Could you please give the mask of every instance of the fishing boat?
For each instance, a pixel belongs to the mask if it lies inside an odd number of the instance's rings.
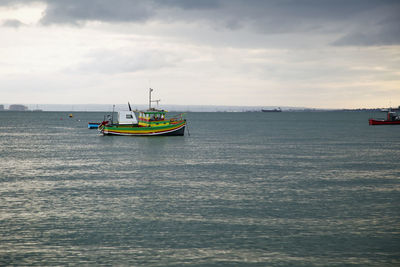
[[[104,135],[114,135],[137,136],[158,136],[162,135],[183,136],[186,125],[186,119],[183,118],[183,113],[171,118],[166,118],[167,111],[151,107],[152,102],[158,102],[161,100],[151,100],[151,94],[153,89],[149,88],[149,109],[145,111],[140,111],[137,118],[135,113],[131,108],[129,102],[128,103],[129,111],[122,111],[118,112],[118,122],[114,123],[112,117],[111,120],[101,122],[99,128],[100,132]]]
[[[391,109],[383,110],[388,113],[387,114],[386,119],[374,119],[370,118],[369,121],[369,125],[400,125],[400,116],[398,113],[400,110],[400,105],[399,108],[395,109]]]

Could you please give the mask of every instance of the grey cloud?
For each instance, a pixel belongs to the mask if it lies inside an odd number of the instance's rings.
[[[321,34],[334,33],[342,36],[332,45],[352,45],[356,44],[369,45],[387,45],[400,44],[398,33],[400,26],[400,19],[395,16],[385,23],[381,24],[394,14],[400,14],[399,0],[374,0],[370,1],[358,0],[299,0],[205,0],[115,0],[111,1],[107,0],[5,0],[0,5],[7,5],[32,2],[45,2],[47,7],[41,22],[46,25],[63,23],[81,25],[88,21],[123,22],[143,23],[154,20],[163,22],[180,22],[207,25],[213,29],[219,29],[234,31],[246,27],[260,34],[304,33],[315,34]],[[374,34],[368,34],[368,29],[365,25],[366,21],[374,21],[367,26],[373,28]],[[359,14],[368,14],[368,18],[364,18]],[[379,12],[382,8],[388,12]]]
[[[127,48],[125,48],[123,53],[119,50],[107,50],[97,51],[86,55],[86,61],[69,70],[73,72],[75,71],[93,73],[105,73],[109,74],[126,73],[131,73],[150,69],[154,70],[174,66],[179,59],[178,56],[168,52],[154,50],[142,51],[138,53],[134,53]]]
[[[41,2],[45,3],[49,0],[1,0],[0,5],[1,6],[10,6],[22,4],[28,4],[37,2]]]
[[[116,0],[112,1],[106,0],[71,0],[67,1],[59,0],[41,0],[48,5],[41,23],[48,24],[66,23],[75,24],[82,24],[87,21],[122,22],[144,22],[150,20],[181,20],[185,18],[185,12],[191,13],[200,10],[196,16],[190,19],[194,20],[201,18],[207,11],[216,9],[220,6],[216,0],[204,0],[200,1],[196,0],[139,0],[135,1],[129,0]]]
[[[9,27],[18,28],[24,25],[25,24],[20,21],[15,19],[12,19],[8,20],[4,20],[2,24],[2,26]]]
[[[395,45],[400,44],[400,3],[399,5],[394,6],[389,10],[384,10],[386,16],[383,20],[375,21],[373,16],[369,17],[362,21],[365,23],[359,23],[357,28],[352,30],[331,44],[338,46],[364,46]]]
[[[50,23],[57,23],[61,20],[54,16],[61,16],[64,23],[68,18],[72,23],[76,20],[125,21],[140,21],[151,18],[162,19],[164,15],[169,14],[167,10],[175,10],[176,20],[189,14],[194,20],[202,18],[204,19],[217,18],[232,20],[234,17],[238,20],[242,19],[267,21],[266,18],[271,18],[285,20],[297,25],[298,19],[311,20],[316,18],[331,19],[336,20],[350,17],[354,14],[364,10],[375,8],[379,6],[398,3],[397,1],[383,0],[368,1],[358,0],[347,1],[345,0],[327,1],[323,0],[303,0],[299,1],[289,0],[272,0],[268,1],[262,0],[135,0],[115,0],[111,1],[107,0],[29,0],[3,0],[0,5],[7,5],[20,3],[39,2],[47,3],[48,9],[45,14],[45,19]]]
[[[43,18],[42,19],[42,23],[47,24],[64,23],[81,24],[87,21],[125,22],[139,22],[144,21],[153,16],[153,9],[143,1],[117,0],[119,1],[97,0],[89,0],[85,1],[77,0],[72,0],[68,1],[48,1],[46,10]]]
[[[200,0],[202,1],[196,0],[157,0],[159,1],[155,1],[160,5],[163,5],[167,7],[178,7],[180,8],[189,10],[190,9],[213,9],[221,7],[221,2],[223,1],[217,0]]]
[[[332,44],[336,46],[373,46],[392,45],[396,45],[400,44],[400,31],[398,27],[392,31],[389,30],[376,33],[365,32],[361,33],[362,32],[352,33],[348,34],[334,42]]]

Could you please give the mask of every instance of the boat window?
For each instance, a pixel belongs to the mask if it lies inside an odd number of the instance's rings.
[[[126,114],[126,119],[133,119],[133,118],[132,114]]]

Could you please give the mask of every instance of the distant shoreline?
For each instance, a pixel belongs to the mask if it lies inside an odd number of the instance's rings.
[[[197,105],[167,105],[159,107],[170,112],[258,112],[262,113],[262,109],[273,109],[280,108],[284,112],[333,112],[337,111],[346,112],[378,112],[385,108],[366,108],[344,109],[328,109],[312,108],[296,107],[256,106],[221,106],[203,105],[205,106]],[[3,104],[3,109],[0,108],[0,112],[108,112],[124,110],[128,109],[127,104],[116,104],[113,109],[113,105],[91,104],[86,105],[82,104],[73,105],[55,104],[45,104],[41,105],[20,105],[25,107],[25,109],[15,110],[6,109]],[[146,105],[132,105],[132,110],[145,110],[149,107]]]

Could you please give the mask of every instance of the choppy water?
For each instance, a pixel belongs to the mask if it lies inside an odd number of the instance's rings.
[[[400,126],[368,126],[369,113],[327,112],[271,113],[188,113],[190,136],[178,137],[126,137],[100,136],[95,130],[87,130],[87,121],[102,121],[103,113],[74,113],[74,119],[67,118],[67,113],[47,112],[0,112],[0,265],[36,266],[85,265],[174,266],[179,265],[212,266],[400,266]]]

